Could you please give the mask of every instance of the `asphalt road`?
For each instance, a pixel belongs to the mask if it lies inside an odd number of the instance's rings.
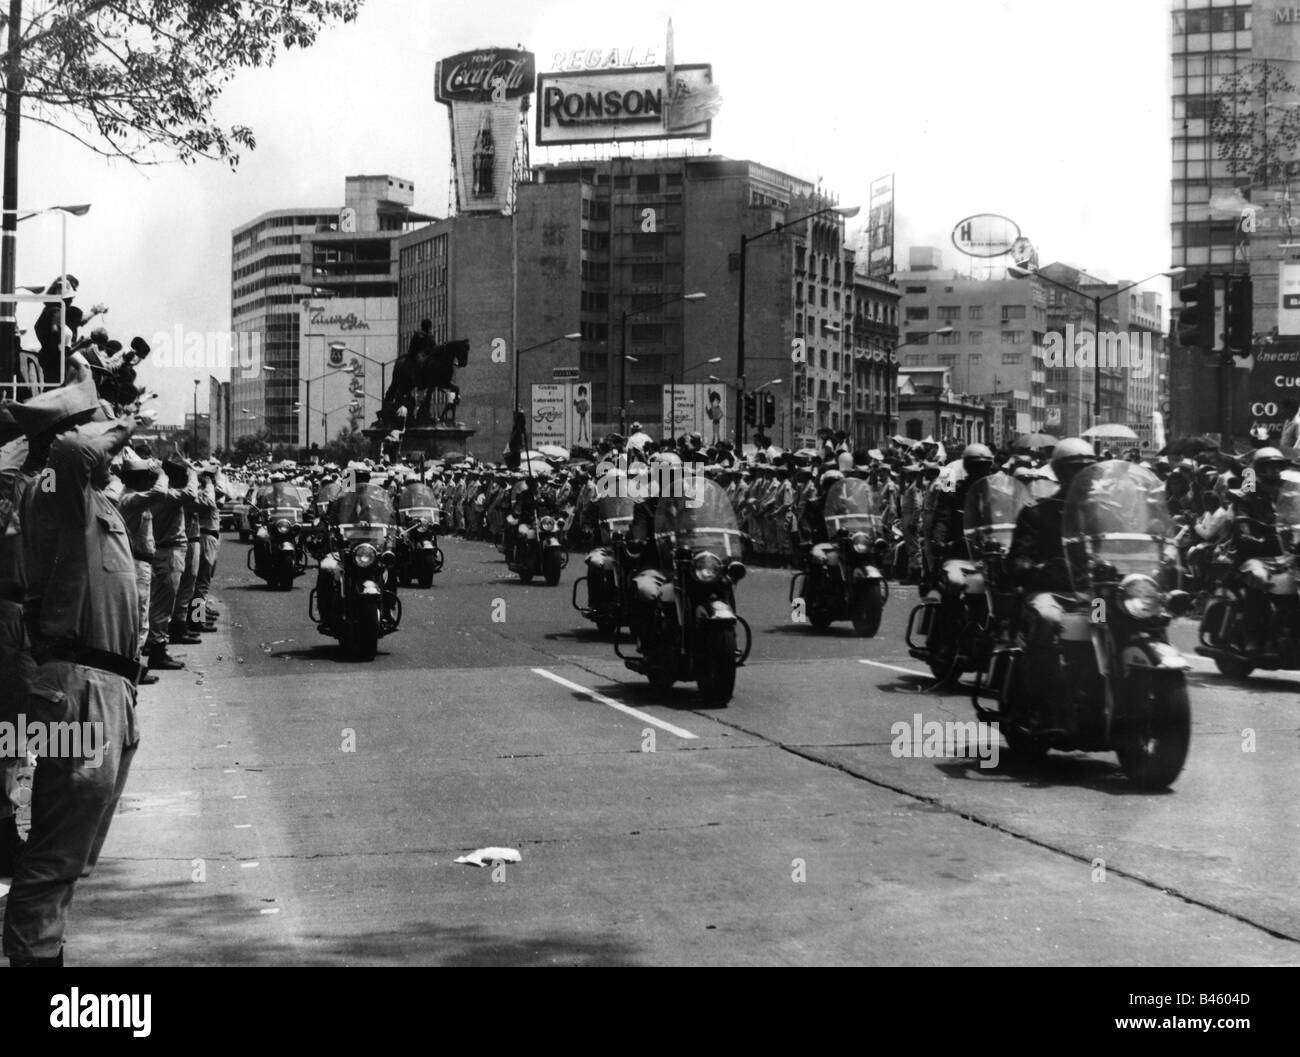
[[[576,555],[558,587],[519,584],[490,545],[446,539],[447,567],[429,591],[403,591],[404,621],[371,664],[342,659],[306,618],[312,573],[289,593],[267,591],[244,568],[245,547],[225,536],[217,580],[222,628],[184,652],[191,667],[141,691],[142,746],[97,875],[79,889],[68,939],[68,964],[920,964],[1143,965],[1300,964],[1300,769],[1300,680],[1289,675],[1234,684],[1195,657],[1192,754],[1173,790],[1147,794],[1130,786],[1111,755],[1052,754],[1039,763],[895,757],[891,724],[972,719],[968,696],[934,682],[907,653],[901,633],[916,590],[895,587],[878,637],[859,640],[844,623],[820,633],[790,620],[787,573],[756,568],[737,592],[756,641],[728,708],[703,708],[692,684],[658,698],[570,606],[571,585],[583,567]],[[522,862],[484,869],[452,863],[456,856],[491,845],[518,849]],[[1192,626],[1177,627],[1174,639],[1190,651]]]

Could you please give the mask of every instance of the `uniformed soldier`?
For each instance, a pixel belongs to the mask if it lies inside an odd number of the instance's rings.
[[[78,878],[95,865],[120,797],[138,741],[135,714],[139,620],[134,568],[126,527],[106,493],[111,459],[126,443],[136,423],[134,419],[109,420],[99,406],[90,380],[39,395],[11,410],[37,450],[50,437],[46,473],[53,486],[30,488],[25,506],[24,555],[27,580],[25,611],[37,662],[26,707],[29,722],[93,724],[103,734],[103,756],[94,767],[88,760],[49,755],[38,764],[32,791],[32,826],[7,899],[2,946],[12,966],[61,966],[67,913]]]

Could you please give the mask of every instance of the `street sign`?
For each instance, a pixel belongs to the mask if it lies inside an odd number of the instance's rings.
[[[580,367],[557,367],[553,368],[553,381],[559,382],[564,381],[578,381],[580,373]]]

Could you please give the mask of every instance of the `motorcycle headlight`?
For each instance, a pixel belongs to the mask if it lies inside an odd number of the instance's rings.
[[[375,547],[369,544],[361,544],[354,549],[352,557],[355,566],[363,569],[372,567],[375,563],[378,557]]]
[[[853,551],[858,554],[867,554],[870,548],[870,538],[865,532],[858,532],[853,535],[851,539],[851,543]]]
[[[556,520],[552,517],[548,516],[542,518],[540,522],[540,527],[543,532],[552,532],[556,531]]]
[[[379,557],[380,565],[385,568],[391,568],[396,564],[397,558],[395,552],[386,549]]]
[[[1119,589],[1121,607],[1134,620],[1149,620],[1159,616],[1162,610],[1161,594],[1158,585],[1151,577],[1140,574],[1131,574],[1122,580]]]
[[[710,583],[717,580],[722,570],[722,563],[719,557],[709,552],[704,552],[695,556],[693,560],[693,572],[695,579],[703,583]]]
[[[290,532],[291,524],[287,519],[278,519],[274,525],[274,530],[277,535],[286,535]]]
[[[727,566],[727,571],[732,581],[737,582],[745,577],[747,570],[743,563],[737,561],[733,561]]]

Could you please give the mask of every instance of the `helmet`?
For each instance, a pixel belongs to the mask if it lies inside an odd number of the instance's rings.
[[[1085,466],[1097,463],[1098,459],[1091,444],[1082,438],[1066,438],[1058,443],[1053,451],[1050,464],[1060,483],[1062,495],[1064,493],[1074,475]]]
[[[822,474],[820,481],[821,487],[827,487],[835,481],[844,479],[844,473],[836,468],[835,470],[829,470]]]
[[[975,443],[966,446],[962,453],[962,460],[979,460],[992,462],[994,457],[992,452],[986,445]]]
[[[1267,464],[1286,464],[1291,461],[1278,449],[1271,447],[1264,447],[1255,452],[1251,465],[1257,469]]]
[[[973,480],[986,476],[994,470],[994,458],[990,449],[985,445],[976,443],[968,445],[963,451],[961,463],[966,476]]]
[[[852,454],[848,452],[841,452],[837,457],[837,466],[838,470],[845,472],[851,471],[854,467],[854,459]]]

